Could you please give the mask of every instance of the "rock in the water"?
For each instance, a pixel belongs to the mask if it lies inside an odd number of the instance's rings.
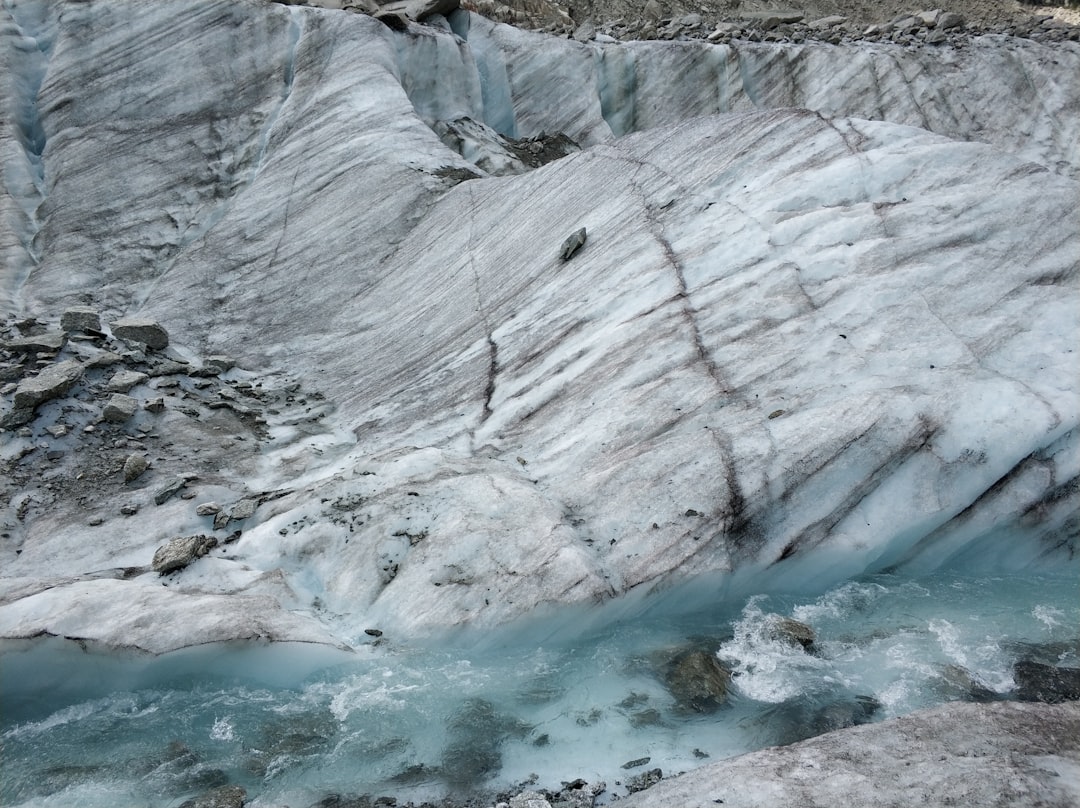
[[[1050,703],[1080,700],[1080,668],[1069,668],[1050,665],[1031,660],[1021,660],[1014,665],[1013,674],[1017,687],[1014,695],[1018,700]]]
[[[180,808],[243,808],[246,796],[246,790],[239,786],[226,785],[212,789],[197,797],[182,803]]]
[[[138,408],[138,400],[130,396],[120,393],[115,393],[106,404],[102,411],[104,419],[112,423],[122,423],[128,420],[134,415]]]
[[[813,647],[816,635],[812,627],[792,618],[783,617],[778,620],[770,627],[774,636],[782,641],[800,646],[809,652]]]
[[[695,712],[713,712],[726,701],[731,675],[722,665],[716,655],[700,651],[692,651],[678,657],[672,664],[666,678],[667,685],[680,708]]]
[[[112,392],[116,392],[127,393],[131,388],[148,380],[148,375],[144,373],[125,369],[119,371],[107,382],[106,389]]]
[[[9,340],[4,343],[4,347],[8,350],[17,353],[55,353],[62,349],[68,336],[62,332],[47,332],[41,334],[21,337]]]
[[[148,460],[145,455],[135,453],[128,456],[125,461],[123,468],[123,473],[125,482],[129,483],[133,481],[143,474],[149,466]]]
[[[83,376],[83,365],[75,360],[67,360],[47,367],[34,377],[24,379],[18,386],[14,395],[14,405],[16,409],[33,409],[42,403],[66,394]]]
[[[163,326],[153,319],[142,317],[127,317],[112,322],[110,326],[113,334],[117,338],[141,343],[154,350],[161,350],[169,345],[169,335]]]
[[[579,250],[584,246],[587,238],[587,232],[584,226],[569,236],[563,243],[560,249],[560,256],[564,261],[568,260]]]
[[[92,307],[80,306],[67,309],[62,315],[60,323],[63,331],[68,332],[101,332],[101,320],[98,311]]]
[[[175,538],[158,548],[153,557],[152,568],[157,572],[163,575],[185,567],[193,561],[205,555],[212,549],[217,546],[217,538],[200,535]]]

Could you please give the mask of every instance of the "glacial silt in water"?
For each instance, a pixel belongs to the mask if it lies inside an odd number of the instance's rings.
[[[4,805],[177,805],[193,793],[228,781],[246,786],[252,805],[312,805],[328,793],[396,795],[405,800],[464,795],[516,785],[536,775],[542,785],[579,777],[608,783],[608,795],[620,793],[624,762],[646,758],[669,774],[716,759],[850,725],[890,717],[947,700],[1008,698],[1014,687],[1012,665],[1025,657],[1076,668],[1080,606],[1076,569],[1055,574],[966,576],[943,572],[919,578],[877,574],[846,582],[818,596],[756,595],[731,603],[616,621],[575,637],[540,643],[537,625],[498,646],[398,648],[387,642],[345,662],[299,647],[169,655],[154,662],[117,661],[45,645],[5,655],[2,738],[5,775],[0,796]],[[673,660],[694,649],[716,655],[732,672],[727,702],[717,709],[695,710],[675,699],[668,678]],[[796,619],[815,630],[810,649],[776,633],[782,617]],[[69,676],[67,691],[37,692],[40,685]]]

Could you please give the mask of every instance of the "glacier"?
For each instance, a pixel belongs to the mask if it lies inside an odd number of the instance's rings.
[[[816,595],[859,575],[1077,571],[1080,192],[1080,46],[975,36],[962,48],[650,42],[590,45],[518,30],[460,10],[397,33],[366,15],[251,0],[141,3],[5,0],[0,13],[1,299],[7,325],[31,316],[53,323],[67,306],[92,304],[110,320],[136,312],[168,327],[171,362],[227,353],[237,364],[220,379],[277,397],[256,430],[239,416],[190,417],[195,386],[164,387],[156,376],[130,392],[141,400],[165,396],[165,411],[108,432],[89,392],[43,405],[31,425],[0,437],[6,469],[0,547],[0,637],[9,659],[30,659],[53,637],[146,661],[225,643],[288,647],[314,665],[372,651],[371,628],[398,642],[446,641],[495,646],[509,635],[573,637],[589,627],[773,591]],[[440,140],[439,125],[466,119],[505,139],[565,133],[582,150],[516,176],[496,176]],[[175,536],[215,531],[196,503],[258,501],[209,555],[164,579],[148,568],[156,548]],[[147,449],[152,471],[131,486],[113,472],[132,444]],[[153,502],[159,484],[191,472],[193,498]],[[558,256],[564,238],[584,226],[589,239],[568,262]],[[98,362],[99,349],[71,340],[61,355]]]

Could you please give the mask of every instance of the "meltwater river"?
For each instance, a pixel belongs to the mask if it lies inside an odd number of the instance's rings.
[[[569,637],[564,614],[555,634],[539,623],[494,637],[456,636],[454,644],[398,647],[388,638],[343,661],[302,647],[199,651],[149,662],[101,656],[55,640],[4,655],[0,804],[7,806],[176,806],[208,787],[228,782],[245,786],[252,806],[309,806],[331,794],[389,796],[411,801],[472,795],[533,781],[548,788],[576,778],[607,783],[606,798],[624,792],[627,777],[656,766],[668,775],[714,760],[843,726],[892,717],[948,700],[1008,698],[1014,687],[1013,664],[1027,658],[1075,667],[1079,664],[1080,582],[1075,565],[1052,573],[971,576],[941,572],[918,578],[882,574],[848,581],[816,596],[755,595],[713,605],[704,600],[675,610],[679,597],[665,597],[665,606],[616,619],[595,620]],[[728,701],[699,711],[680,703],[669,686],[672,661],[692,650],[715,654],[732,673]],[[776,632],[782,616],[810,625],[817,636],[809,651]]]

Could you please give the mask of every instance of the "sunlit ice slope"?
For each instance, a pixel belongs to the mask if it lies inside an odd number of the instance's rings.
[[[45,516],[20,519],[18,552],[5,547],[0,631],[8,638],[58,634],[159,652],[210,639],[253,637],[354,644],[371,625],[411,632],[503,623],[550,604],[597,601],[700,575],[741,576],[764,585],[819,588],[867,570],[928,570],[947,564],[1013,569],[1070,562],[1076,546],[1080,188],[1075,180],[1075,102],[1059,72],[1078,60],[1076,47],[978,43],[947,58],[878,49],[857,58],[923,65],[868,90],[843,48],[586,47],[494,25],[461,12],[400,34],[363,15],[260,3],[12,3],[5,5],[4,152],[4,292],[9,312],[55,319],[67,304],[92,302],[109,317],[133,312],[160,319],[180,347],[235,356],[242,369],[286,371],[337,406],[324,435],[284,430],[240,467],[224,447],[203,450],[218,458],[217,496],[272,491],[229,546],[177,573],[168,591],[155,572],[89,581],[89,572],[145,563],[169,537],[212,528],[186,499],[87,527],[80,502],[58,498]],[[444,145],[431,126],[468,116],[514,138],[563,130],[585,150],[522,175],[493,178]],[[1003,91],[1020,74],[1039,76],[1038,111]],[[562,240],[584,226],[588,241],[569,261],[559,256]]]

